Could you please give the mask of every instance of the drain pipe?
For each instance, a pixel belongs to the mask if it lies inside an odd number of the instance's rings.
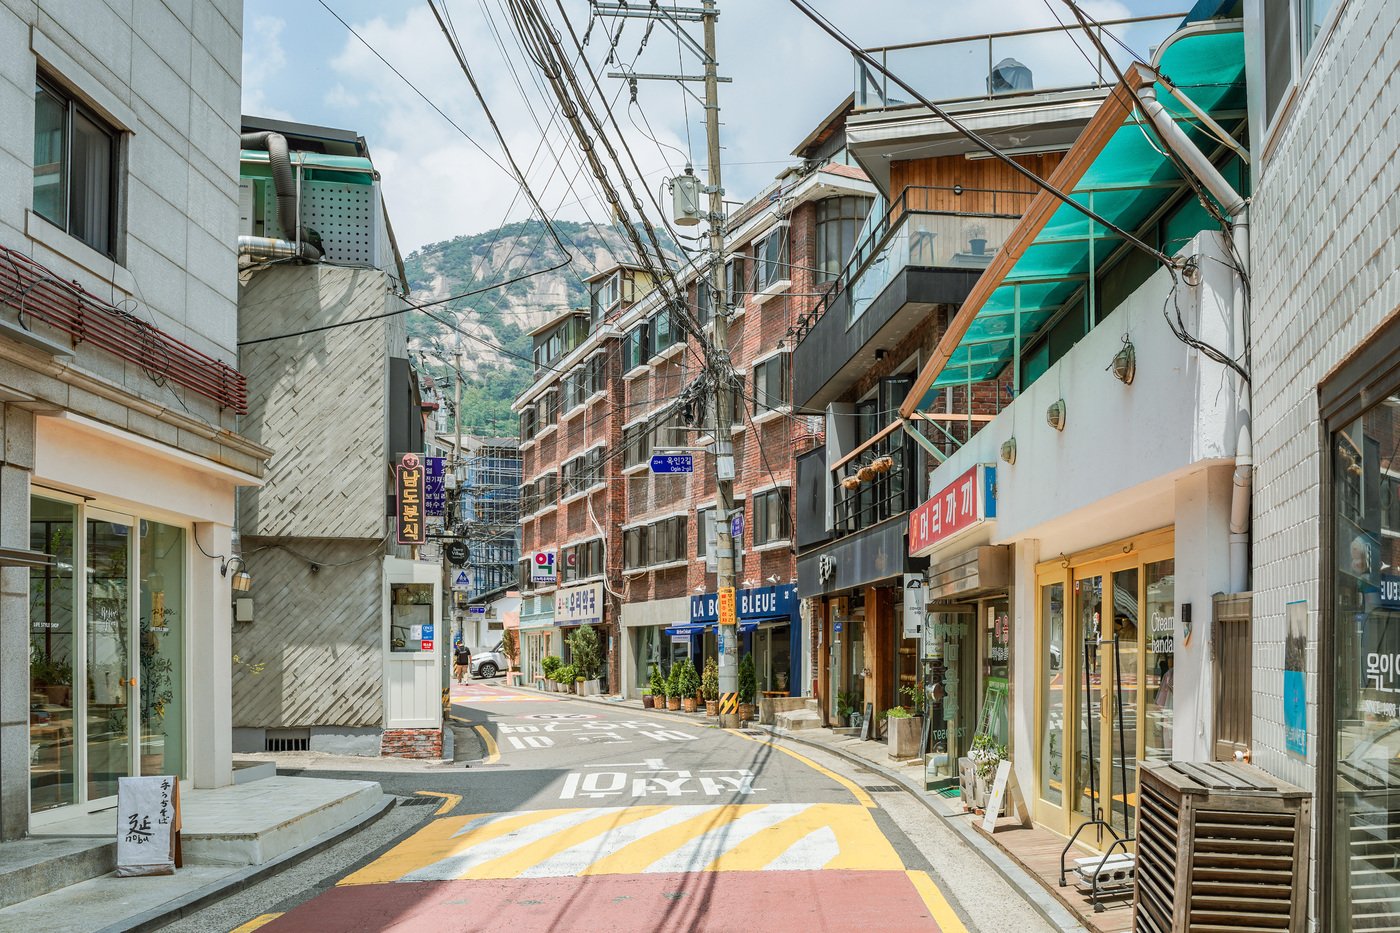
[[[240,134],[240,146],[245,149],[261,149],[268,152],[277,205],[278,220],[284,236],[290,239],[278,241],[272,238],[240,237],[239,248],[240,255],[251,255],[261,258],[286,258],[282,245],[268,247],[268,252],[261,251],[264,244],[244,241],[265,241],[272,243],[292,245],[292,255],[308,261],[319,261],[322,257],[321,249],[306,241],[301,232],[299,197],[291,164],[288,145],[285,136],[275,132],[266,131]]]
[[[1232,303],[1232,339],[1234,348],[1248,359],[1247,335],[1248,305],[1245,282],[1249,272],[1249,205],[1178,126],[1156,97],[1155,84],[1149,80],[1137,93],[1140,106],[1164,142],[1218,201],[1232,220],[1231,236],[1236,259],[1240,263]],[[1229,571],[1231,592],[1246,592],[1249,588],[1249,549],[1253,468],[1251,385],[1247,379],[1236,376],[1239,403],[1236,466],[1233,477],[1229,532]]]

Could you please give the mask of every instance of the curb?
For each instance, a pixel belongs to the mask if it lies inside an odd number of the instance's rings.
[[[101,928],[97,933],[119,933],[156,930],[242,890],[309,856],[316,854],[376,822],[397,804],[398,797],[384,793],[382,802],[353,820],[329,830],[300,847],[288,851],[266,863],[248,867],[218,881],[156,907]]]
[[[874,771],[897,784],[952,829],[1038,913],[1055,929],[1072,933],[1088,933],[1077,918],[1044,888],[1042,882],[1021,868],[961,818],[965,815],[943,811],[929,798],[924,790],[911,783],[902,775],[878,763],[816,741],[804,739],[793,733],[781,731],[771,726],[754,724],[754,728],[761,730],[777,738],[782,738],[812,748],[820,750],[851,763]]]

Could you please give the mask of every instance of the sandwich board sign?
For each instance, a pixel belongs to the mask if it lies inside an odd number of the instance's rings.
[[[173,775],[159,776],[121,777],[118,782],[117,849],[117,877],[173,874],[176,868],[182,867],[180,836],[181,821],[178,778]]]

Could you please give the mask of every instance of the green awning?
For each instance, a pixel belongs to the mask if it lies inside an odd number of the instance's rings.
[[[930,407],[939,389],[999,378],[1024,347],[1052,322],[1071,299],[1082,302],[1090,276],[1123,244],[1122,239],[1058,200],[1043,224],[1011,264],[994,262],[985,275],[1001,278],[982,282],[957,315],[966,329],[945,362],[935,357],[915,385],[919,408]],[[1136,109],[1107,134],[1079,144],[1066,157],[1072,160],[1083,146],[1104,142],[1076,182],[1066,186],[1072,198],[1123,229],[1135,232],[1185,184],[1147,118]],[[1229,128],[1246,116],[1244,42],[1239,21],[1197,23],[1179,30],[1158,49],[1154,68],[1218,123]],[[1197,146],[1209,154],[1220,145],[1197,117],[1159,82],[1156,97]],[[1164,251],[1171,252],[1192,235],[1211,225],[1204,210],[1191,214],[1195,229],[1174,229]],[[1023,223],[1039,221],[1033,206]]]
[[[293,166],[302,165],[310,179],[368,185],[373,184],[375,171],[373,164],[369,159],[355,156],[344,156],[307,152],[293,152],[291,156]],[[241,175],[245,177],[270,177],[269,155],[265,150],[240,150]]]

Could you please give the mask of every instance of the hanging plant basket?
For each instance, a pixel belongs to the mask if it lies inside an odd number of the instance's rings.
[[[872,482],[875,478],[877,474],[873,466],[868,465],[862,467],[857,474],[859,482]]]
[[[856,476],[847,476],[842,479],[841,482],[842,487],[847,490],[853,490],[859,487],[862,481]]]
[[[893,461],[892,457],[887,456],[883,456],[876,459],[870,464],[870,468],[877,473],[884,473],[889,471],[893,465]]]

